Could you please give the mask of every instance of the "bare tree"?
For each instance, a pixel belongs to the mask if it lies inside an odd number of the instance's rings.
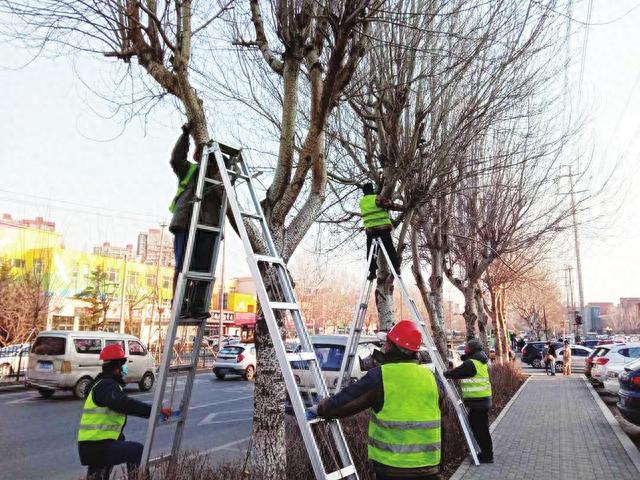
[[[109,280],[109,273],[105,271],[102,266],[97,266],[89,275],[87,287],[74,296],[75,298],[88,303],[87,314],[87,320],[89,320],[91,330],[101,330],[106,326],[107,316],[109,310],[117,295],[117,285]]]

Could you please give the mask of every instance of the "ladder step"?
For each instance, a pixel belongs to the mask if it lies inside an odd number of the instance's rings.
[[[276,310],[299,310],[300,308],[298,304],[293,302],[269,302],[269,305],[271,309]]]
[[[262,220],[262,216],[257,214],[245,211],[240,211],[240,215],[245,217],[254,218],[252,219]]]
[[[284,262],[282,258],[273,256],[263,255],[254,255],[255,260],[259,262],[271,263],[274,264],[283,264]]]
[[[204,181],[209,184],[217,186],[222,186],[224,185],[222,181],[213,179],[208,177],[205,177]]]
[[[287,353],[286,357],[288,362],[297,361],[316,361],[317,359],[315,352],[305,352],[301,352]]]
[[[203,230],[211,232],[219,233],[221,231],[220,227],[216,227],[203,224],[198,224],[197,227],[197,229]]]
[[[214,276],[212,274],[203,272],[187,271],[185,275],[188,280],[212,281],[214,280]]]
[[[336,480],[345,478],[351,475],[355,475],[356,471],[355,466],[350,465],[341,469],[330,473],[326,475],[326,480]]]

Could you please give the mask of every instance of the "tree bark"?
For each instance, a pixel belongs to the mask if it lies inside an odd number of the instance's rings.
[[[478,317],[477,309],[475,299],[475,286],[472,284],[463,287],[463,293],[465,301],[465,307],[463,313],[463,317],[465,321],[466,335],[467,340],[477,337],[476,332],[476,324]]]

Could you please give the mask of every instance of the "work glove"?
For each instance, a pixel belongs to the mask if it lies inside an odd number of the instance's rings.
[[[318,407],[317,405],[313,405],[313,406],[307,409],[306,408],[305,414],[307,420],[312,420],[318,417]]]
[[[172,414],[173,413],[172,409],[167,407],[163,407],[162,409],[161,407],[161,414],[164,420],[168,419]]]
[[[444,377],[446,378],[450,378],[450,372],[448,371],[444,371],[443,374]]]

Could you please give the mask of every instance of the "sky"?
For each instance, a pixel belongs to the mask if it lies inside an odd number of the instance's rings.
[[[0,47],[0,109],[3,119],[0,131],[0,213],[9,213],[18,218],[43,216],[56,222],[57,229],[63,233],[68,248],[87,250],[106,240],[119,245],[135,242],[137,233],[159,225],[170,217],[167,208],[177,183],[168,164],[171,149],[179,134],[183,120],[170,104],[144,119],[135,119],[125,124],[120,116],[110,117],[108,107],[82,81],[104,92],[105,85],[111,85],[111,66],[104,60],[97,61],[87,56],[31,59],[29,52],[3,43]],[[586,158],[592,158],[591,179],[576,187],[595,190],[609,178],[603,190],[592,200],[590,210],[582,215],[580,228],[585,300],[617,302],[620,296],[640,296],[640,221],[636,218],[640,208],[638,163],[640,152],[640,54],[640,9],[637,0],[595,0],[584,65],[584,75],[580,76],[584,26],[574,22],[569,75],[573,109],[584,113],[585,123],[580,149]],[[247,274],[239,241],[229,241],[227,270],[232,274]],[[570,247],[572,239],[567,237],[564,249],[559,247],[553,273],[561,283],[563,265],[576,264]],[[345,260],[358,272],[362,263],[347,255],[328,257],[328,265],[338,266]],[[226,126],[213,120],[214,132],[225,141]],[[575,18],[585,20],[586,14],[583,2],[576,7]],[[301,256],[310,253],[313,244],[312,240],[302,247]]]

